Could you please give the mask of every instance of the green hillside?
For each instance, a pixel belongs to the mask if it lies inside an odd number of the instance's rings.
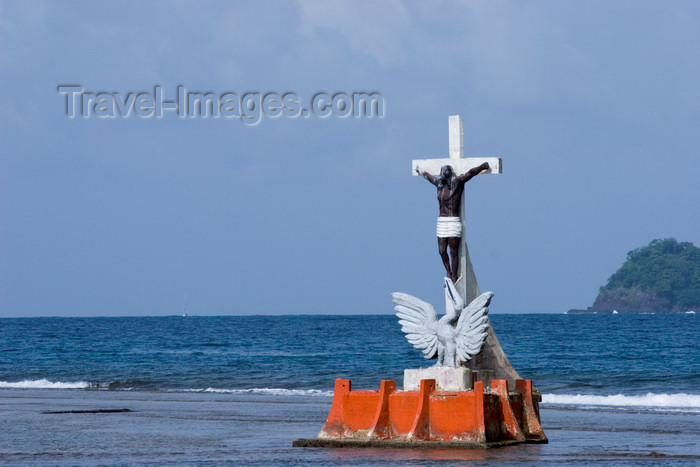
[[[613,311],[632,313],[639,312],[661,313],[668,312],[683,312],[691,310],[700,311],[700,249],[688,242],[679,242],[673,238],[653,240],[649,245],[630,251],[625,262],[609,279],[606,285],[601,288],[593,306],[585,310],[570,310],[570,312],[586,312],[609,313]]]

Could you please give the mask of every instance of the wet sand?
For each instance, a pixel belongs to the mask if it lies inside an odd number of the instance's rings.
[[[386,463],[436,465],[449,461],[469,460],[476,465],[522,463],[537,465],[587,464],[626,465],[639,463],[661,465],[700,464],[700,417],[697,413],[671,410],[542,406],[541,417],[549,445],[520,445],[488,450],[468,450],[354,449],[292,448],[293,438],[315,438],[328,414],[331,398],[326,396],[288,396],[202,393],[84,390],[29,390],[0,390],[0,462],[11,464],[62,465],[171,464],[220,465],[319,464],[369,465]]]

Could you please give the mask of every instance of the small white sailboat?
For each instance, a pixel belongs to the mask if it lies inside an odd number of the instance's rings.
[[[184,309],[182,315],[182,317],[186,317],[188,316],[187,307],[187,293],[185,296],[185,302]]]

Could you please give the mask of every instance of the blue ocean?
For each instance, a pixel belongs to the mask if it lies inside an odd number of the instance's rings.
[[[492,314],[492,325],[513,366],[542,392],[541,421],[550,444],[517,446],[486,450],[329,449],[292,447],[293,438],[315,438],[329,411],[335,377],[351,378],[353,389],[378,389],[381,379],[395,379],[400,387],[404,369],[432,365],[406,342],[394,316],[264,316],[96,318],[3,318],[0,326],[0,462],[13,465],[371,465],[375,464],[420,465],[454,464],[466,461],[476,465],[526,464],[655,465],[700,464],[700,334],[697,314],[611,315]]]

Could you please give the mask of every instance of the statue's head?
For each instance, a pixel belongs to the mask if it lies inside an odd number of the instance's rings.
[[[456,181],[456,176],[453,169],[451,165],[446,165],[441,167],[439,183],[438,184],[438,188],[442,188],[446,183],[450,189],[454,188]]]
[[[446,165],[441,167],[440,176],[441,179],[450,179],[454,175],[454,171],[451,165]]]

